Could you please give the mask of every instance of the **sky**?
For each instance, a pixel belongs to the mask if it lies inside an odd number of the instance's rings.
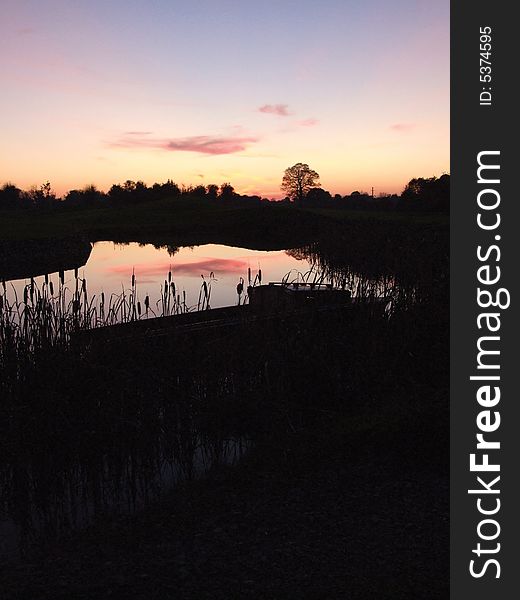
[[[24,189],[49,181],[58,195],[93,184],[106,191],[113,183],[142,180],[149,185],[170,179],[184,185],[231,183],[239,193],[278,199],[284,169],[302,161],[318,172],[323,188],[343,195],[356,190],[398,194],[411,178],[437,176],[449,171],[449,0],[262,0],[0,0],[0,185],[9,181]]]

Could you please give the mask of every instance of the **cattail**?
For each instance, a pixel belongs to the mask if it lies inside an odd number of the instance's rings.
[[[24,288],[24,304],[27,304],[28,302],[28,289],[26,285]]]
[[[78,279],[78,268],[75,268],[74,271],[74,278],[77,279]]]
[[[54,288],[53,283],[54,282],[50,281],[49,286],[49,288],[51,296],[55,295],[54,294]]]
[[[45,284],[46,285],[50,284],[49,283],[49,277],[47,273],[46,273],[44,278]]]
[[[171,291],[173,296],[175,296],[176,292],[176,287],[174,282],[171,282],[170,287]]]
[[[258,280],[259,284],[261,284],[262,278],[262,272],[260,268],[258,271]]]
[[[59,276],[60,282],[63,286],[64,284],[64,271],[59,271]]]
[[[131,283],[133,289],[135,286],[135,273],[133,269],[132,274],[132,278]]]
[[[170,284],[172,276],[171,268],[168,273],[168,281]]]
[[[138,300],[137,305],[137,312],[140,317],[141,314],[141,304]]]
[[[101,304],[104,305],[105,301],[105,296],[104,292],[101,292]]]
[[[251,284],[251,269],[252,268],[248,267],[248,283],[250,287]]]
[[[82,282],[82,291],[86,296],[86,279],[83,279]]]
[[[146,311],[150,310],[149,309],[149,297],[148,294],[145,298],[144,303]]]

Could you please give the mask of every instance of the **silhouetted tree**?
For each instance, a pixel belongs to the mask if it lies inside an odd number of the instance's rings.
[[[5,183],[0,190],[0,209],[14,209],[22,207],[22,191],[14,185],[10,183]]]
[[[425,178],[415,178],[409,181],[401,195],[401,207],[415,209],[413,208],[440,210],[449,210],[450,186],[450,179],[449,175],[445,174],[439,178],[435,177]]]
[[[102,202],[106,198],[105,194],[97,189],[95,185],[89,185],[81,190],[72,190],[68,192],[64,199],[64,203],[71,206],[86,207],[102,206]]]
[[[157,199],[166,198],[175,198],[181,195],[181,191],[178,185],[169,179],[164,183],[154,183],[150,190],[150,194],[153,198]]]
[[[220,187],[220,198],[223,200],[230,200],[234,198],[235,194],[233,186],[229,183],[223,183]]]
[[[218,185],[213,184],[209,184],[206,189],[207,189],[207,196],[209,200],[213,201],[217,199],[218,195],[219,188]]]
[[[205,199],[206,195],[206,187],[203,185],[197,185],[191,189],[189,194],[191,198],[201,200]]]
[[[298,202],[302,201],[310,190],[320,186],[319,180],[319,174],[315,171],[310,169],[308,165],[303,163],[298,163],[288,168],[284,172],[281,188],[291,200]]]
[[[23,201],[30,206],[40,209],[47,209],[52,207],[56,202],[56,196],[52,190],[50,182],[48,180],[38,188],[33,186],[28,192],[24,192],[23,197]]]
[[[153,191],[142,181],[127,180],[121,185],[113,185],[108,192],[108,196],[113,204],[134,203],[140,202],[148,199],[153,196]]]
[[[313,188],[308,191],[303,200],[303,204],[307,206],[318,206],[322,207],[331,205],[332,201],[331,194],[327,191],[320,188]]]

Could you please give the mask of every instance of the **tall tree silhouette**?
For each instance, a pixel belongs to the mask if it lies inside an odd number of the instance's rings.
[[[281,188],[293,201],[300,202],[304,199],[309,190],[320,186],[318,173],[310,168],[308,164],[298,163],[288,168],[284,172]]]

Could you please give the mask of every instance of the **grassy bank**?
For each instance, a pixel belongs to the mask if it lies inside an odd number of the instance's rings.
[[[447,227],[447,217],[437,214],[416,214],[392,212],[372,212],[323,209],[306,209],[274,203],[263,205],[220,205],[204,201],[180,199],[173,201],[163,199],[126,206],[84,209],[65,207],[53,210],[0,211],[0,240],[15,240],[49,238],[63,238],[71,235],[85,237],[92,241],[112,239],[135,240],[177,238],[186,246],[204,242],[247,239],[252,244],[277,243],[286,248],[298,241],[307,241],[332,223],[342,225],[355,222],[364,223],[371,221],[385,222],[392,225]]]

